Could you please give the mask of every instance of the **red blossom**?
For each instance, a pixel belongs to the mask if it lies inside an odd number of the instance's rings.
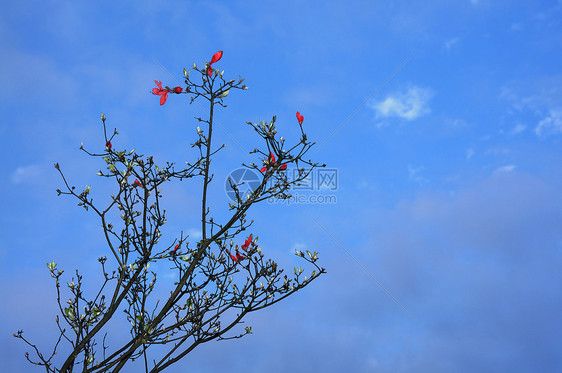
[[[176,247],[168,253],[171,255],[175,255],[177,251],[180,247],[180,245],[178,244],[174,246]]]
[[[141,187],[142,185],[141,183],[137,178],[133,184],[134,187]]]
[[[218,61],[222,58],[223,52],[224,51],[218,51],[213,55],[211,60],[208,64],[207,70],[207,74],[210,78],[212,76],[213,68],[212,69],[212,64]]]
[[[112,148],[112,145],[110,141],[107,141],[106,144],[106,149],[109,150]]]
[[[168,93],[168,90],[164,89],[162,89],[162,85],[161,81],[156,81],[155,79],[154,83],[155,82],[158,87],[159,88],[153,88],[152,92],[156,95],[160,95],[160,105],[162,105],[166,102]]]
[[[242,246],[241,248],[245,251],[247,251],[247,250],[252,242],[252,235],[250,235],[245,241],[245,242]]]
[[[236,255],[231,254],[227,249],[227,252],[232,260],[232,261],[237,262],[244,259],[246,258],[237,251],[239,250],[236,250]]]
[[[299,125],[303,125],[302,124],[304,120],[304,118],[297,110],[296,115],[297,119],[299,123]]]
[[[222,58],[223,52],[224,51],[217,51],[213,56],[210,63],[214,63],[218,61]]]
[[[176,94],[182,93],[183,89],[183,88],[178,86],[178,87],[173,88],[174,93],[178,93]]]
[[[268,160],[264,160],[265,166],[260,169],[260,172],[264,172],[271,167],[275,165],[276,160],[274,154],[271,152]],[[279,168],[279,170],[286,170],[287,166],[286,164],[282,164]]]

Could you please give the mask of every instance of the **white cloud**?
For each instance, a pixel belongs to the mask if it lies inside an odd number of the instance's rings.
[[[377,118],[384,117],[397,117],[408,120],[413,120],[431,112],[428,103],[434,93],[429,89],[417,87],[410,87],[407,92],[388,96],[383,101],[373,101],[369,103],[370,107],[375,110]]]
[[[301,242],[297,242],[293,244],[293,248],[288,251],[292,254],[296,253],[295,252],[295,250],[304,251],[310,248],[309,247],[307,244]]]
[[[494,172],[494,173],[507,172],[511,172],[517,167],[514,165],[507,165],[497,168]]]
[[[445,125],[451,128],[455,128],[454,129],[462,127],[466,127],[467,124],[465,120],[456,118],[446,118],[445,121]]]
[[[546,75],[531,79],[523,79],[511,82],[507,85],[502,87],[500,97],[510,103],[511,107],[518,112],[528,111],[538,116],[542,116],[552,110],[559,108],[562,100],[562,74],[557,74],[553,75]],[[516,114],[510,110],[510,115]]]
[[[425,178],[420,175],[421,171],[425,170],[425,167],[422,166],[415,168],[410,165],[408,165],[408,171],[409,179],[421,185],[426,183],[429,182],[429,179]]]
[[[562,74],[555,74],[542,76],[532,79],[523,79],[509,83],[509,85],[503,87],[500,97],[510,103],[511,107],[508,111],[508,116],[515,116],[521,113],[534,116],[537,124],[534,129],[535,134],[540,137],[562,134],[562,107],[560,104],[562,101]],[[512,134],[521,132],[525,128],[518,124],[512,131]]]
[[[38,178],[40,174],[40,168],[35,165],[29,165],[31,166],[19,167],[12,173],[11,178],[13,183],[18,184],[25,182],[29,182],[34,180]]]
[[[449,50],[451,49],[453,45],[457,44],[459,42],[460,38],[456,37],[445,42],[444,45],[447,50]]]
[[[552,134],[562,133],[562,109],[559,108],[551,110],[548,116],[540,121],[537,126],[534,130],[537,136],[544,136]]]
[[[522,24],[520,23],[512,23],[511,28],[512,31],[518,31],[522,30]]]
[[[190,229],[189,229],[187,233],[188,233],[189,237],[193,239],[198,240],[202,238],[202,231],[194,228]]]
[[[526,126],[522,124],[518,124],[511,130],[511,134],[518,134],[522,132],[526,129]]]

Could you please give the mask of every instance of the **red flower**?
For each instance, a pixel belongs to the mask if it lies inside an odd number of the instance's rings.
[[[106,149],[109,150],[112,148],[112,145],[110,141],[107,141],[106,144]]]
[[[133,184],[134,187],[138,187],[142,186],[141,182],[140,182],[137,178]]]
[[[236,255],[230,254],[227,249],[227,252],[232,260],[235,262],[239,262],[237,261],[245,259],[245,257],[241,255],[238,251],[236,251]]]
[[[264,172],[271,167],[274,166],[276,161],[275,158],[274,154],[271,152],[268,160],[264,160],[264,164],[267,166],[262,167],[260,170],[260,172]],[[282,164],[279,168],[279,170],[286,170],[287,166],[286,164]]]
[[[241,248],[245,251],[247,251],[247,250],[252,242],[252,235],[250,235],[245,241],[245,242],[242,246]]]
[[[212,64],[218,61],[222,58],[223,52],[224,51],[221,51],[217,52],[213,55],[211,60],[208,64],[207,70],[207,74],[210,78],[212,75],[213,70],[212,68]]]
[[[181,245],[177,244],[174,249],[169,252],[170,255],[175,255],[177,251],[180,247],[180,246]]]
[[[156,95],[160,95],[161,96],[160,101],[160,105],[162,105],[166,102],[168,93],[168,90],[164,89],[162,89],[162,85],[161,81],[156,81],[155,79],[154,83],[155,82],[158,87],[159,88],[153,88],[152,92]]]
[[[303,125],[302,124],[304,120],[304,118],[297,110],[296,115],[297,119],[299,123],[299,125]]]
[[[210,62],[211,64],[217,62],[222,58],[223,52],[224,51],[217,51],[213,56]]]
[[[183,88],[178,86],[178,87],[173,88],[174,93],[178,93],[176,94],[182,93],[183,89]]]

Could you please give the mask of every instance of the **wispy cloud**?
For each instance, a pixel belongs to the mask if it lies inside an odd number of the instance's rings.
[[[200,230],[193,228],[191,230],[190,228],[187,232],[190,238],[197,240],[201,239],[202,238],[202,234],[201,230]]]
[[[562,91],[557,87],[562,81],[562,76],[549,76],[534,80],[523,80],[516,83],[512,83],[513,87],[509,86],[503,86],[499,97],[509,102],[515,110],[520,111],[528,109],[536,113],[540,112],[559,103],[562,96]]]
[[[510,102],[512,110],[508,110],[508,115],[512,116],[529,115],[535,117],[538,123],[534,128],[534,132],[539,138],[562,133],[562,108],[560,104],[562,101],[562,89],[559,88],[562,84],[562,74],[556,74],[554,75],[547,75],[532,79],[523,79],[512,82],[508,85],[502,87],[500,98]],[[516,134],[521,132],[527,128],[523,124],[518,124],[512,129],[511,133]]]
[[[550,111],[549,115],[540,121],[534,130],[537,136],[542,137],[540,136],[545,136],[562,133],[562,109],[558,108]]]
[[[430,89],[413,86],[405,92],[387,96],[383,101],[371,101],[368,106],[375,110],[377,118],[398,117],[410,121],[418,118],[431,112],[429,105],[429,101],[433,95],[433,91]]]
[[[456,37],[446,41],[444,44],[446,50],[449,50],[456,44],[460,41],[460,38]]]
[[[526,126],[522,124],[517,124],[516,127],[515,125],[511,131],[511,134],[518,134],[522,132],[526,129]]]
[[[503,166],[498,168],[493,172],[496,173],[507,172],[511,172],[517,167],[514,165],[505,165],[507,166]]]
[[[288,251],[292,254],[294,254],[295,250],[303,251],[310,248],[309,247],[307,244],[301,242],[297,242],[293,244],[293,247]]]
[[[11,180],[14,184],[18,184],[26,182],[30,182],[39,177],[40,173],[40,168],[36,165],[28,165],[30,166],[18,167],[12,174]]]
[[[429,179],[425,178],[424,177],[420,175],[421,171],[425,170],[425,167],[421,166],[416,168],[410,165],[408,165],[408,171],[409,179],[421,185],[426,183],[429,182]]]

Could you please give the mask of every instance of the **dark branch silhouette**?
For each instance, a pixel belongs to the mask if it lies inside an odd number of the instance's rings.
[[[111,145],[119,131],[108,132],[105,114],[101,116],[105,141],[102,153],[90,152],[81,145],[80,149],[88,155],[102,160],[106,166],[96,174],[115,184],[115,192],[106,206],[95,203],[89,186],[80,192],[70,184],[58,163],[54,166],[61,176],[64,186],[57,194],[75,197],[79,206],[99,217],[109,254],[99,258],[103,280],[94,298],[87,298],[82,291],[84,278],[77,272],[65,286],[61,286],[63,272],[54,261],[46,265],[55,281],[60,315],[55,318],[60,333],[52,351],[47,357],[19,331],[14,336],[21,339],[33,349],[35,358],[25,355],[28,361],[43,368],[48,372],[118,372],[129,362],[142,358],[146,373],[160,372],[180,360],[200,344],[214,340],[237,339],[251,333],[251,327],[237,328],[247,314],[269,307],[301,289],[326,271],[317,265],[318,253],[296,251],[297,255],[315,268],[305,277],[303,268],[295,268],[290,277],[273,259],[268,259],[252,234],[241,237],[241,233],[249,229],[252,223],[247,221],[246,214],[252,205],[272,197],[282,199],[290,198],[290,187],[303,181],[318,164],[303,158],[313,144],[307,138],[302,125],[303,117],[297,113],[301,141],[285,149],[285,139],[277,137],[275,116],[270,122],[248,123],[263,143],[249,154],[258,154],[264,165],[249,164],[244,166],[262,174],[261,183],[251,192],[244,194],[233,180],[228,181],[236,198],[229,206],[230,216],[224,222],[213,219],[208,198],[208,186],[212,181],[211,160],[225,145],[213,148],[212,141],[215,108],[226,106],[224,102],[230,91],[247,89],[242,80],[227,80],[212,65],[222,58],[222,52],[218,52],[204,68],[198,69],[195,63],[189,72],[184,69],[186,87],[163,88],[159,81],[153,93],[160,96],[160,103],[164,104],[169,94],[188,94],[191,102],[201,98],[210,106],[207,118],[196,118],[204,127],[197,127],[197,140],[191,145],[199,151],[198,159],[178,170],[173,162],[159,167],[150,156],[146,157],[134,151],[118,150]],[[181,180],[202,177],[201,229],[202,239],[191,245],[181,231],[177,237],[163,238],[162,228],[166,223],[166,211],[161,204],[161,184]],[[149,269],[152,262],[168,262],[177,279],[165,300],[149,301],[158,275]],[[130,340],[123,345],[110,348],[106,340],[112,334],[107,322],[118,316],[119,309],[130,324]],[[148,350],[151,345],[165,345],[165,351],[148,359]],[[290,181],[284,171],[289,165],[298,168],[297,178]],[[56,355],[61,342],[69,345],[71,352],[66,356]]]

